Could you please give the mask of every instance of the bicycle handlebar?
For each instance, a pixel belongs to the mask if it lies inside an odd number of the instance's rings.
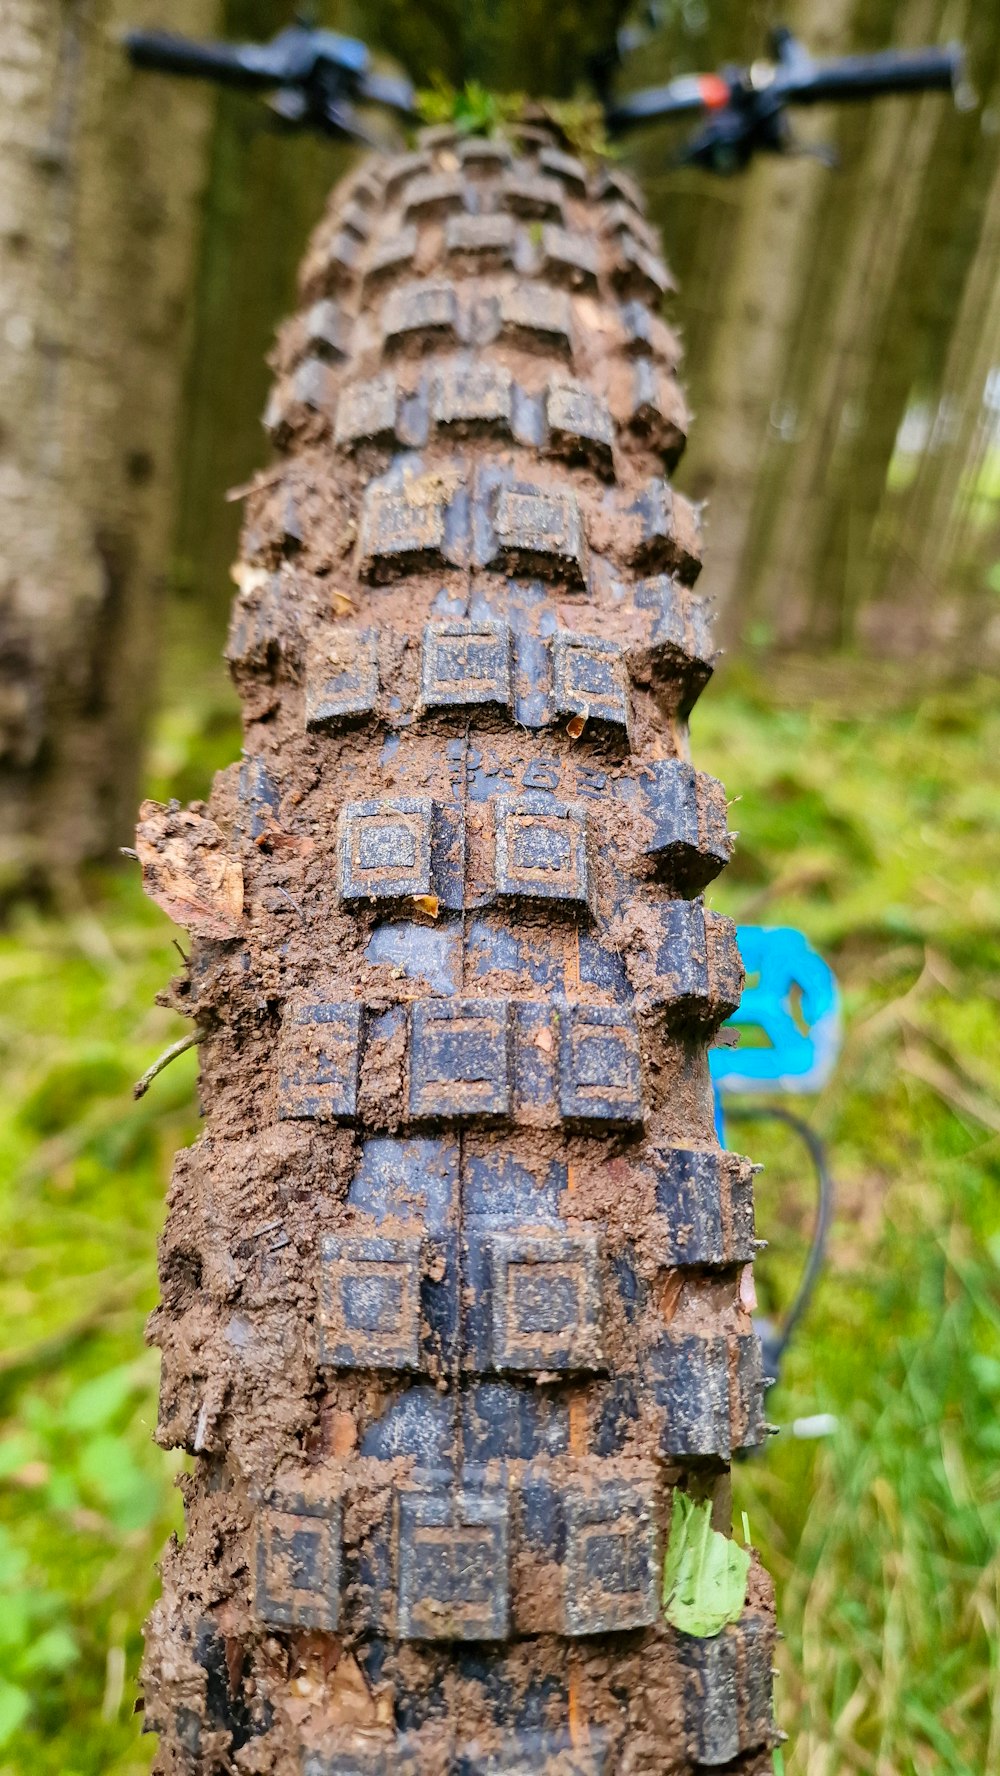
[[[791,84],[785,102],[802,105],[936,90],[954,90],[962,78],[964,57],[961,45],[951,44],[938,48],[849,56],[825,62],[812,63],[799,81]]]
[[[294,25],[263,45],[194,42],[165,31],[132,31],[124,39],[126,51],[136,67],[213,81],[221,85],[275,95],[269,100],[277,117],[288,127],[313,127],[330,134],[368,140],[354,109],[355,103],[382,105],[409,118],[413,113],[413,91],[408,82],[372,72],[366,44],[330,31]]]
[[[712,75],[685,75],[656,88],[643,89],[624,98],[609,112],[608,127],[616,133],[649,122],[716,112],[728,106],[771,112],[785,106],[808,105],[922,91],[957,89],[962,77],[965,58],[960,44],[910,51],[890,51],[846,57],[816,62],[791,39],[781,40],[776,62],[746,70],[732,68]]]
[[[729,103],[731,90],[729,82],[719,75],[683,75],[659,87],[642,89],[626,97],[609,110],[607,119],[609,130],[617,132],[651,121],[670,120],[693,116]]]
[[[124,45],[132,64],[137,68],[183,76],[208,79],[222,84],[257,90],[273,87],[277,82],[270,54],[270,46],[240,46],[223,43],[197,43],[168,32],[135,30],[125,34]]]
[[[704,121],[678,158],[721,173],[745,166],[757,150],[781,152],[792,146],[786,115],[788,107],[959,87],[964,59],[959,45],[815,61],[787,29],[772,33],[773,61],[707,75],[685,75],[659,87],[636,92],[616,104],[610,101],[603,70],[598,86],[609,131],[619,133],[645,123],[700,114]],[[355,105],[378,104],[412,120],[415,106],[410,83],[372,72],[366,44],[330,31],[295,24],[264,45],[191,42],[167,31],[133,31],[125,37],[126,50],[136,67],[215,81],[222,85],[270,93],[270,107],[287,126],[368,140]]]

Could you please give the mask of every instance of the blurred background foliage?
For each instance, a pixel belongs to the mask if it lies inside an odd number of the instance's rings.
[[[810,134],[839,140],[846,170],[833,177],[808,160],[761,167],[731,186],[664,169],[666,143],[651,134],[634,148],[679,277],[696,427],[680,483],[710,500],[708,588],[718,596],[730,654],[694,720],[695,756],[736,794],[737,857],[711,901],[745,921],[799,924],[833,963],[845,991],[848,1036],[838,1073],[808,1113],[830,1144],[840,1189],[830,1269],[767,1409],[786,1432],[736,1474],[736,1504],[779,1582],[784,1770],[797,1776],[978,1776],[1000,1765],[1000,1206],[1000,1097],[995,1059],[1000,1020],[1000,720],[993,677],[1000,570],[998,492],[997,16],[962,0],[797,1],[780,15],[823,51],[966,36],[983,109],[959,118],[939,99],[810,119]],[[182,1028],[152,1001],[174,963],[170,930],[127,867],[66,886],[49,911],[22,910],[0,937],[0,1218],[0,1776],[139,1776],[151,1755],[135,1710],[141,1621],[154,1593],[156,1552],[179,1523],[173,1460],[154,1448],[156,1361],[142,1346],[142,1323],[155,1295],[154,1247],[173,1150],[197,1134],[196,1061],[186,1054],[134,1106],[130,1084]],[[234,704],[218,662],[239,511],[222,497],[262,460],[263,353],[291,293],[304,234],[347,156],[318,144],[270,138],[244,100],[222,94],[216,107],[191,320],[175,550],[164,622],[162,698],[145,777],[148,794],[194,798],[240,746]],[[777,1133],[754,1129],[762,1233],[772,1241],[758,1278],[765,1308],[788,1301],[807,1242],[812,1206],[799,1152]],[[640,78],[756,54],[775,8],[675,0]],[[449,34],[447,8],[358,5],[335,16],[394,48],[415,28],[414,73],[481,74],[474,52],[508,8],[462,8],[467,30]],[[231,35],[268,35],[286,16],[272,0],[227,0],[222,23]],[[798,1442],[786,1427],[820,1411],[838,1419],[830,1439]],[[553,8],[517,7],[528,23]]]

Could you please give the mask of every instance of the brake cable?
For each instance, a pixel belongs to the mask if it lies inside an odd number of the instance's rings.
[[[768,1120],[781,1121],[797,1134],[810,1154],[817,1182],[817,1205],[808,1255],[791,1305],[780,1324],[776,1325],[765,1316],[755,1316],[754,1325],[761,1343],[765,1374],[777,1382],[783,1356],[810,1303],[825,1261],[835,1196],[835,1186],[830,1170],[825,1142],[808,1123],[794,1113],[779,1105],[737,1106],[726,1104],[726,1121],[759,1122]]]

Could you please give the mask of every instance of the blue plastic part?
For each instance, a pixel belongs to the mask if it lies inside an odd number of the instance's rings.
[[[740,926],[737,935],[748,983],[728,1027],[753,1030],[765,1037],[764,1045],[712,1049],[708,1055],[716,1102],[716,1122],[720,1140],[724,1140],[723,1094],[769,1091],[800,1093],[818,1090],[828,1079],[839,1053],[841,1038],[841,1012],[838,986],[832,970],[799,930],[783,927]]]

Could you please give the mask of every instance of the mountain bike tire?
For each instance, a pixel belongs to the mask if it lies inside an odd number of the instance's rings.
[[[770,1769],[773,1612],[769,1582],[754,1558],[743,1618],[709,1640],[677,1633],[663,1618],[662,1571],[674,1487],[709,1498],[728,1533],[730,1456],[763,1440],[761,1357],[739,1286],[755,1250],[750,1163],[718,1148],[705,1051],[743,986],[734,928],[701,898],[731,853],[723,788],[688,763],[687,718],[713,667],[695,510],[668,482],[687,429],[675,336],[657,312],[670,283],[636,186],[616,166],[585,167],[548,128],[526,126],[516,144],[426,131],[415,153],[369,159],[335,193],[302,267],[302,310],[281,334],[266,424],[280,454],[250,492],[228,656],[244,706],[246,750],[203,808],[144,807],[140,851],[149,888],[191,925],[193,952],[169,999],[198,1021],[205,1133],[175,1164],[151,1337],[163,1354],[158,1440],[189,1452],[184,1540],[169,1547],[147,1639],[144,1712],[167,1776],[235,1771],[300,1776],[610,1776]]]

